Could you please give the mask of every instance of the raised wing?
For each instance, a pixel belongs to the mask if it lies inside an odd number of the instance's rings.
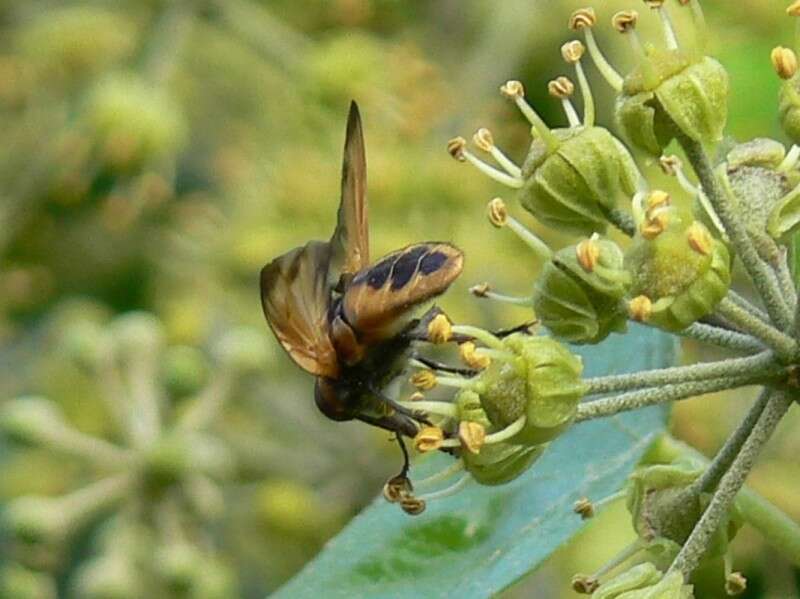
[[[390,337],[404,324],[402,316],[412,308],[444,292],[463,270],[463,252],[448,243],[428,242],[409,246],[386,256],[372,266],[361,271],[353,278],[343,297],[343,306],[346,319],[362,340],[372,340]]]
[[[276,337],[293,360],[303,369],[315,375],[335,378],[339,371],[338,361],[329,334],[328,310],[330,299],[330,288],[327,280],[331,249],[328,243],[312,240],[302,247],[296,248],[272,261],[262,269],[260,279],[262,306],[267,320]]]
[[[355,102],[351,102],[347,123],[345,143],[343,157],[341,195],[337,224],[330,243],[333,251],[330,272],[337,277],[341,274],[352,275],[369,265],[369,252],[366,183],[366,167],[365,150],[362,126],[358,107]],[[334,286],[338,281],[330,281]]]

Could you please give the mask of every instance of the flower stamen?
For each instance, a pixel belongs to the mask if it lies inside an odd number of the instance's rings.
[[[583,8],[574,12],[571,16],[569,22],[569,27],[574,30],[579,31],[583,31],[587,47],[590,55],[596,67],[611,88],[618,92],[622,90],[623,79],[620,75],[611,65],[600,50],[593,33],[592,29],[596,23],[596,16],[593,8]]]

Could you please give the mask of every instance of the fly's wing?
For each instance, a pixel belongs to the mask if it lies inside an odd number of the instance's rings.
[[[375,264],[359,272],[352,280],[343,297],[343,307],[347,321],[362,338],[375,340],[389,337],[395,333],[399,325],[404,324],[402,317],[413,307],[443,293],[463,270],[463,252],[448,243],[428,242],[410,246],[388,255]]]
[[[352,275],[369,265],[369,252],[366,191],[366,168],[365,149],[362,126],[359,112],[356,102],[351,102],[347,123],[345,143],[343,157],[341,195],[337,224],[330,243],[333,252],[330,271],[337,277],[341,274]],[[330,285],[338,284],[334,279]]]
[[[331,250],[329,243],[312,241],[302,247],[296,248],[272,261],[262,269],[260,279],[262,307],[267,320],[276,337],[293,360],[303,369],[315,375],[335,378],[338,373],[338,364],[335,351],[329,336],[328,308],[330,299],[330,289],[327,281]]]

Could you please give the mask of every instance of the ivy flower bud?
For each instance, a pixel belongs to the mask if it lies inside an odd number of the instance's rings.
[[[503,340],[502,344],[509,354],[508,359],[495,359],[473,382],[472,389],[479,394],[482,407],[494,430],[504,429],[524,419],[524,423],[519,431],[507,440],[510,444],[541,445],[560,435],[571,423],[577,410],[577,406],[586,390],[581,378],[582,360],[568,351],[566,347],[550,337],[513,334]]]
[[[709,499],[709,495],[688,490],[690,486],[700,477],[704,470],[703,465],[692,458],[683,458],[670,463],[644,466],[636,470],[629,478],[627,506],[632,516],[634,528],[641,539],[647,542],[647,559],[666,570],[706,509]],[[704,557],[705,564],[726,553],[729,541],[733,539],[742,523],[741,515],[734,504],[722,526],[716,532]]]
[[[553,256],[552,260],[545,264],[535,284],[533,298],[534,310],[541,322],[558,338],[575,343],[597,343],[613,332],[623,332],[626,326],[627,316],[622,300],[630,286],[630,275],[624,270],[624,254],[614,242],[593,236],[573,246],[562,249]]]
[[[540,136],[534,139],[522,168],[523,187],[520,192],[520,200],[523,206],[541,222],[557,229],[588,236],[595,232],[604,232],[607,225],[607,214],[622,202],[627,202],[637,189],[639,173],[633,159],[623,145],[606,129],[596,126],[581,126],[567,129],[555,129],[551,131],[558,144],[551,150]],[[567,90],[557,85],[559,93]]]
[[[651,216],[626,252],[624,266],[632,275],[633,281],[630,292],[634,298],[628,305],[633,318],[672,331],[681,330],[712,311],[727,293],[731,280],[729,251],[722,241],[713,238],[703,224],[674,207],[658,208],[657,220]]]
[[[461,449],[461,457],[465,468],[479,484],[490,486],[505,484],[526,472],[543,453],[546,446],[541,445],[537,446],[517,445],[505,441],[491,444],[483,444],[477,453]],[[456,396],[455,401],[458,408],[460,425],[467,423],[478,426],[485,431],[494,430],[491,422],[483,409],[480,396],[474,390],[464,389]]]
[[[10,439],[23,444],[36,444],[42,442],[48,431],[65,428],[66,424],[61,411],[56,404],[49,400],[38,397],[22,397],[5,402],[0,410],[0,431]]]

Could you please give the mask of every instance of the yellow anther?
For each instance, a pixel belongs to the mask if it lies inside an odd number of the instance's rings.
[[[466,140],[462,137],[458,136],[448,141],[447,146],[447,150],[450,155],[455,159],[462,162],[465,161],[464,152],[466,145]]]
[[[524,97],[525,93],[524,86],[520,81],[514,80],[510,80],[503,84],[500,88],[500,92],[505,96],[509,98],[514,99],[520,97]]]
[[[666,230],[669,220],[668,213],[662,210],[652,212],[648,211],[648,215],[645,221],[640,228],[640,232],[643,237],[648,240],[652,240],[659,236]]]
[[[675,176],[682,166],[682,162],[678,157],[674,155],[668,156],[662,156],[659,161],[662,172],[669,176]]]
[[[469,292],[473,295],[477,297],[485,298],[491,289],[491,287],[488,282],[484,282],[470,287]]]
[[[482,370],[489,366],[491,359],[485,355],[477,353],[475,343],[468,341],[460,344],[459,349],[460,357],[463,362],[470,367],[478,370]]]
[[[612,18],[612,25],[619,33],[625,33],[636,27],[638,20],[638,13],[632,10],[630,11],[621,11],[616,13]]]
[[[692,249],[702,255],[707,256],[711,254],[713,247],[713,239],[707,228],[702,224],[698,222],[694,222],[687,230],[687,237],[689,245]]]
[[[567,63],[573,64],[579,62],[585,52],[585,46],[580,40],[573,40],[562,45],[561,50],[562,56]]]
[[[583,270],[588,273],[593,272],[598,262],[600,255],[600,248],[596,241],[596,240],[590,238],[579,242],[576,246],[576,256],[579,263]]]
[[[404,512],[410,515],[418,515],[424,512],[426,507],[425,501],[414,497],[407,497],[400,500],[400,505]]]
[[[441,344],[446,343],[452,338],[452,326],[446,315],[440,313],[433,318],[428,325],[427,332],[428,341],[434,344]]]
[[[595,578],[591,576],[580,574],[576,574],[572,580],[572,588],[576,593],[590,595],[599,587],[599,581]]]
[[[437,385],[437,379],[435,374],[429,370],[420,370],[412,375],[409,380],[412,385],[421,390],[429,390],[433,388]]]
[[[596,23],[596,15],[594,9],[589,7],[579,9],[572,13],[569,20],[569,27],[573,30],[580,30],[584,28],[592,28]]]
[[[492,225],[499,228],[505,226],[508,216],[507,209],[505,203],[501,198],[497,197],[490,201],[487,206],[487,212],[488,218]]]
[[[415,402],[416,401],[421,401],[425,399],[425,398],[424,394],[418,391],[414,391],[409,397],[409,401]]]
[[[789,5],[786,10],[787,15],[791,16],[796,17],[800,16],[800,0],[797,0]]]
[[[653,9],[657,9],[662,7],[664,3],[664,0],[644,0],[645,4],[650,8]]]
[[[739,572],[731,572],[726,578],[725,589],[727,594],[731,596],[739,595],[745,591],[747,587],[747,579]]]
[[[420,452],[428,452],[437,450],[442,446],[444,439],[444,435],[441,428],[433,426],[426,426],[421,429],[414,438],[413,443],[415,449]]]
[[[486,430],[480,423],[468,421],[463,421],[459,423],[459,431],[458,429],[459,438],[463,446],[472,454],[478,454],[484,444],[486,436]]]
[[[773,67],[780,78],[785,80],[790,79],[798,72],[798,61],[797,56],[793,50],[785,47],[778,46],[773,49],[770,56]]]
[[[473,141],[478,148],[486,152],[490,152],[494,146],[493,136],[488,128],[479,128],[473,136]]]
[[[560,76],[554,80],[551,80],[548,84],[548,90],[551,96],[560,99],[570,98],[574,92],[574,85],[570,79],[564,76]]]
[[[594,506],[588,498],[584,497],[575,502],[573,506],[573,511],[577,514],[584,520],[590,519],[595,515]]]
[[[628,307],[629,313],[631,318],[639,322],[647,322],[652,314],[652,301],[647,296],[641,295],[630,300]]]
[[[391,503],[395,503],[410,495],[413,490],[411,483],[407,477],[403,476],[395,476],[387,481],[383,488],[383,495],[386,500]]]
[[[653,190],[648,195],[645,201],[645,208],[647,212],[651,212],[659,208],[662,208],[670,205],[671,201],[671,197],[666,191],[660,190]]]

